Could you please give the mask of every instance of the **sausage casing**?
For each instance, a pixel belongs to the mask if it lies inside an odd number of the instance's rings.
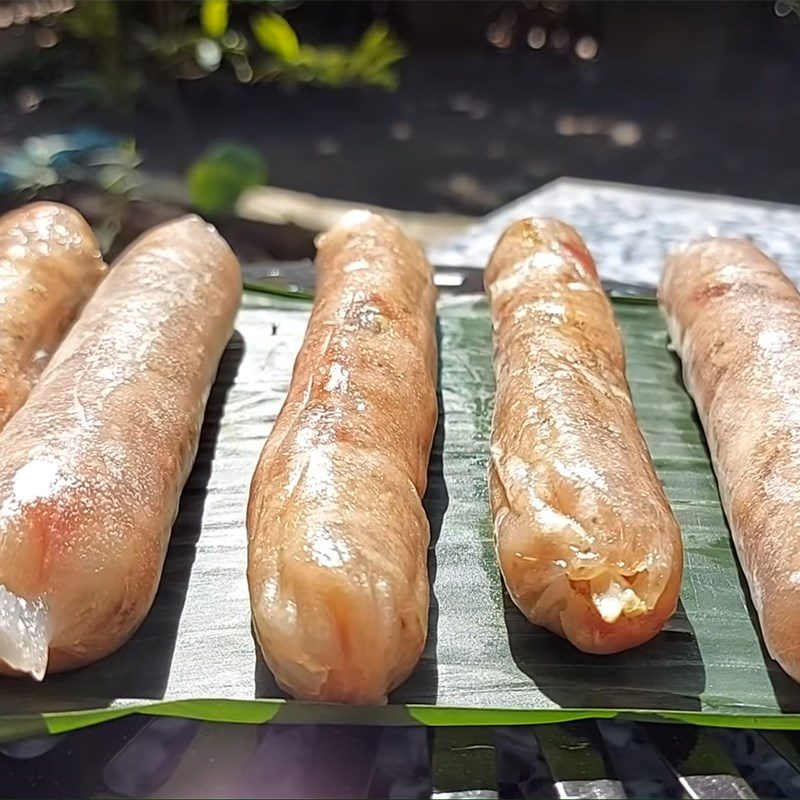
[[[0,431],[22,404],[72,322],[103,276],[106,269],[96,240],[85,220],[73,209],[54,203],[35,203],[0,216]]]
[[[154,599],[181,491],[195,456],[206,401],[221,354],[230,335],[242,288],[238,261],[215,230],[196,217],[187,217],[159,227],[141,236],[120,257],[73,327],[26,402],[0,436],[0,664],[38,676],[92,662],[119,647],[140,624]]]
[[[535,219],[516,222],[501,237],[485,274],[495,335],[494,358],[497,388],[491,439],[490,490],[497,555],[510,596],[528,619],[565,637],[582,650],[594,653],[610,653],[638,645],[657,634],[676,607],[682,572],[682,548],[679,529],[656,473],[636,419],[625,375],[623,347],[610,304],[601,287],[592,258],[575,230],[555,219]]]
[[[280,684],[298,698],[340,702],[378,703],[408,675],[418,660],[426,640],[429,593],[426,562],[430,528],[420,501],[426,486],[428,461],[437,415],[436,382],[435,293],[431,269],[420,250],[384,217],[354,211],[318,241],[316,301],[295,367],[288,396],[265,446],[253,478],[248,513],[249,560],[248,573],[254,627],[265,658]]]
[[[800,680],[800,432],[800,294],[778,266],[752,244],[735,238],[697,242],[668,259],[659,290],[659,300],[669,326],[672,343],[682,360],[684,383],[694,400],[705,431],[727,519],[769,652],[795,680]]]

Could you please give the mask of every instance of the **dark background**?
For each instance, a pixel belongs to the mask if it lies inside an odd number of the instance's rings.
[[[193,81],[167,77],[149,78],[128,117],[94,109],[73,110],[46,100],[32,113],[22,113],[14,99],[20,87],[8,85],[0,109],[0,141],[16,142],[28,135],[90,122],[135,137],[146,169],[180,176],[211,142],[233,139],[255,145],[267,160],[271,185],[405,209],[481,214],[562,175],[800,202],[800,165],[796,153],[800,130],[800,18],[788,6],[765,2],[308,2],[281,7],[303,40],[316,43],[354,42],[374,18],[385,18],[409,52],[398,68],[400,86],[394,93],[372,88],[325,89],[311,86],[243,85],[216,75]],[[575,55],[576,44],[586,36],[596,44],[596,57],[586,61]],[[26,37],[0,30],[0,50],[22,46]],[[538,50],[527,44],[531,29],[543,29],[547,43]]]

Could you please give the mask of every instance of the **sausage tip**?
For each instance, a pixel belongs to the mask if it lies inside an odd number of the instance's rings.
[[[41,682],[47,669],[49,649],[49,617],[47,608],[41,600],[29,601],[17,596],[0,583],[0,665],[4,665],[14,671],[27,673]]]
[[[374,219],[379,219],[380,216],[366,209],[360,208],[353,208],[342,215],[333,227],[319,234],[314,241],[315,247],[319,250],[328,244],[340,235],[344,234]]]

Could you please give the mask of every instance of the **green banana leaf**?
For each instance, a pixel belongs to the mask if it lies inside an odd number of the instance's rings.
[[[606,657],[583,655],[566,642],[528,623],[508,599],[497,569],[492,539],[486,475],[494,384],[491,359],[491,327],[485,300],[475,297],[443,298],[439,307],[441,411],[424,503],[433,529],[429,564],[432,588],[429,641],[418,668],[383,707],[354,708],[293,702],[280,692],[252,640],[245,575],[246,551],[244,516],[251,475],[270,425],[281,406],[310,309],[307,303],[250,293],[245,302],[210,400],[196,465],[185,490],[159,592],[150,615],[132,640],[111,657],[75,673],[49,677],[40,685],[28,680],[0,679],[0,739],[73,729],[136,711],[227,722],[325,722],[398,725],[511,725],[635,714],[638,718],[743,727],[800,728],[800,690],[767,655],[731,543],[699,422],[681,382],[679,361],[668,351],[665,327],[653,300],[618,298],[613,301],[627,349],[628,374],[637,412],[657,468],[683,529],[686,565],[680,608],[657,639],[633,651]]]

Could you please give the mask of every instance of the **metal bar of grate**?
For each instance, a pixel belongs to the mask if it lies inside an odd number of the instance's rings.
[[[687,798],[755,798],[754,794],[727,755],[714,738],[701,728],[690,729],[685,726],[663,724],[646,726],[645,733],[653,746],[664,755],[667,764],[673,771]]]
[[[180,796],[185,797],[309,797],[325,792],[328,797],[483,798],[696,798],[706,800],[729,798],[779,798],[800,796],[800,774],[795,735],[612,720],[514,728],[367,728],[355,726],[236,725],[133,716],[55,737],[40,737],[0,745],[0,797],[33,798],[58,796],[89,797],[111,793],[124,797]]]
[[[548,725],[537,728],[536,733],[541,749],[553,775],[555,788],[557,796],[565,800],[573,798],[593,798],[597,800],[626,797],[622,783],[611,776],[605,777],[607,772],[603,757],[588,735],[594,723],[576,723],[565,725]]]
[[[718,741],[727,753],[741,775],[757,797],[800,797],[800,771],[781,754],[776,750],[765,736],[755,731],[737,731],[725,729],[710,730],[710,734]]]

